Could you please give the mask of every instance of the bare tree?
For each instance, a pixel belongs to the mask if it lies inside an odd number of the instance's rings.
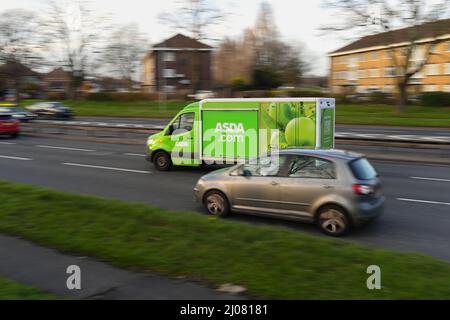
[[[67,69],[71,77],[71,95],[76,98],[77,90],[81,85],[90,69],[92,68],[94,61],[93,57],[101,52],[102,42],[104,31],[107,27],[107,21],[106,17],[101,17],[91,9],[88,2],[81,0],[54,0],[49,3],[46,22],[44,26],[48,41],[53,47],[51,52],[56,53],[56,57],[54,57],[61,65]]]
[[[268,88],[282,84],[297,85],[301,82],[301,78],[304,73],[309,70],[309,66],[303,56],[303,47],[299,44],[295,45],[289,44],[281,40],[276,26],[272,7],[266,2],[262,2],[255,26],[253,28],[245,30],[241,39],[236,40],[226,39],[222,42],[215,56],[215,79],[222,85],[230,84],[230,82],[239,80],[240,83],[248,85],[251,81],[255,87],[264,88]]]
[[[208,0],[178,0],[176,9],[172,12],[162,12],[159,16],[160,21],[177,31],[181,31],[188,32],[192,38],[199,41],[206,40],[218,40],[210,36],[211,28],[224,22],[226,15],[224,11],[215,6]],[[198,90],[200,85],[200,75],[201,71],[200,54],[199,52],[191,51],[192,69],[192,79],[193,83],[192,90],[194,92]]]
[[[222,10],[215,6],[208,0],[178,0],[176,10],[172,12],[162,12],[159,16],[160,21],[177,31],[187,31],[193,39],[200,40],[209,40],[213,39],[210,34],[210,29],[215,26],[224,22],[226,15]]]
[[[110,37],[110,42],[105,48],[103,52],[102,59],[109,71],[128,81],[129,89],[131,89],[133,76],[134,76],[140,63],[142,57],[148,48],[148,41],[140,31],[136,24],[128,24],[117,27],[112,33]]]
[[[394,75],[398,92],[398,98],[397,109],[399,113],[407,110],[408,98],[407,88],[411,78],[422,70],[434,53],[433,49],[440,40],[438,36],[443,34],[443,30],[440,30],[439,24],[431,23],[443,17],[448,13],[450,6],[450,0],[444,0],[437,1],[432,5],[427,5],[426,1],[421,0],[324,0],[324,7],[334,11],[340,17],[339,22],[324,26],[321,29],[328,31],[368,30],[376,32],[386,32],[387,38],[386,44],[395,70]],[[405,33],[390,32],[399,27],[409,27],[406,33],[407,40],[395,38],[400,35],[404,37]],[[420,62],[413,58],[418,50],[423,50],[424,53]],[[405,45],[399,48],[393,44],[405,41]],[[429,39],[425,44],[420,43],[423,38]]]
[[[300,44],[294,45],[289,44],[282,40],[279,34],[275,21],[273,10],[270,4],[266,2],[262,2],[255,27],[254,26],[255,44],[254,51],[255,55],[254,60],[254,82],[261,82],[255,77],[260,77],[268,79],[274,78],[273,84],[267,83],[267,86],[279,84],[299,85],[302,76],[308,68],[307,62],[303,59],[302,54],[303,49]],[[269,76],[265,77],[266,72]],[[262,82],[261,86],[265,86]]]
[[[1,79],[5,87],[10,86],[15,89],[17,98],[20,98],[20,90],[23,84],[25,78],[29,73],[22,65],[30,68],[39,65],[42,61],[41,51],[42,47],[39,40],[39,35],[37,32],[38,20],[34,12],[22,9],[12,9],[0,13],[0,64],[8,64],[2,68]]]

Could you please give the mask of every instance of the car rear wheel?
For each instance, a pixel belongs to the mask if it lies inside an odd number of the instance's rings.
[[[153,161],[155,168],[160,171],[168,171],[170,170],[172,166],[172,162],[170,157],[166,152],[160,151],[155,154]]]
[[[218,191],[209,191],[204,198],[204,205],[207,210],[209,214],[220,217],[223,217],[229,214],[229,206],[228,201],[225,195]]]
[[[319,227],[325,234],[333,236],[338,237],[343,235],[349,230],[350,226],[349,220],[346,213],[343,209],[338,206],[331,205],[323,207],[319,212],[317,219],[317,223]]]

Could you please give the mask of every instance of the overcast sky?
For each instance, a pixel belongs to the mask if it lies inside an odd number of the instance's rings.
[[[327,36],[321,36],[318,28],[327,21],[327,17],[330,13],[320,7],[320,0],[299,1],[293,0],[268,0],[274,10],[276,23],[283,38],[288,41],[302,43],[305,47],[313,66],[313,74],[324,75],[328,72],[328,62],[326,54],[346,44],[351,37],[339,35]],[[160,23],[158,17],[161,12],[170,11],[176,6],[177,0],[90,0],[94,7],[101,12],[110,13],[114,21],[118,23],[127,23],[134,22],[139,24],[141,30],[146,33],[153,43],[160,41],[174,33],[165,25]],[[231,37],[239,35],[244,28],[254,25],[259,6],[262,0],[211,0],[212,3],[234,13],[217,32],[220,38],[227,36]],[[25,8],[39,10],[46,6],[47,0],[0,0],[0,11],[13,8]]]

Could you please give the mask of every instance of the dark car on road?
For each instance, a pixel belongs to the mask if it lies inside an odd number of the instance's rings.
[[[12,137],[16,137],[19,135],[20,131],[20,121],[14,119],[12,114],[2,113],[4,114],[0,114],[0,135],[8,135]]]
[[[353,226],[359,226],[382,214],[385,200],[378,174],[367,159],[361,155],[339,150],[313,150],[287,149],[281,151],[276,155],[259,159],[253,164],[242,164],[212,172],[200,178],[194,190],[196,200],[204,205],[210,215],[224,216],[231,212],[240,212],[315,223],[328,235],[337,236],[343,235]]]
[[[36,118],[36,115],[28,111],[23,108],[15,106],[7,107],[1,105],[3,104],[0,104],[0,114],[8,114],[12,115],[12,117],[22,122],[27,122]]]
[[[73,119],[73,113],[71,109],[65,106],[59,102],[40,102],[26,107],[26,109],[36,115],[40,119]]]

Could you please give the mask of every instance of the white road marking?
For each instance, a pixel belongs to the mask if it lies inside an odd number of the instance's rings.
[[[17,143],[7,142],[0,142],[1,145],[13,145]]]
[[[128,153],[123,154],[129,156],[141,157],[145,157],[145,155],[144,154],[140,154]]]
[[[25,158],[12,156],[8,156],[0,155],[0,158],[7,159],[15,160],[26,161],[30,161],[34,159],[29,158]]]
[[[436,181],[445,182],[450,182],[450,179],[445,179],[435,178],[419,177],[410,177],[411,179],[422,180]]]
[[[97,150],[87,149],[72,148],[66,147],[51,146],[45,145],[36,145],[36,147],[41,148],[55,149],[64,150],[74,151],[87,152],[94,152]]]
[[[396,199],[400,201],[413,202],[423,203],[432,204],[446,205],[450,206],[450,203],[434,201],[422,200],[414,199],[398,198]]]
[[[86,164],[68,163],[62,163],[63,165],[90,168],[100,169],[118,171],[126,172],[139,173],[146,174],[153,173],[150,171],[145,171],[128,169],[118,168],[101,166],[91,165]]]

